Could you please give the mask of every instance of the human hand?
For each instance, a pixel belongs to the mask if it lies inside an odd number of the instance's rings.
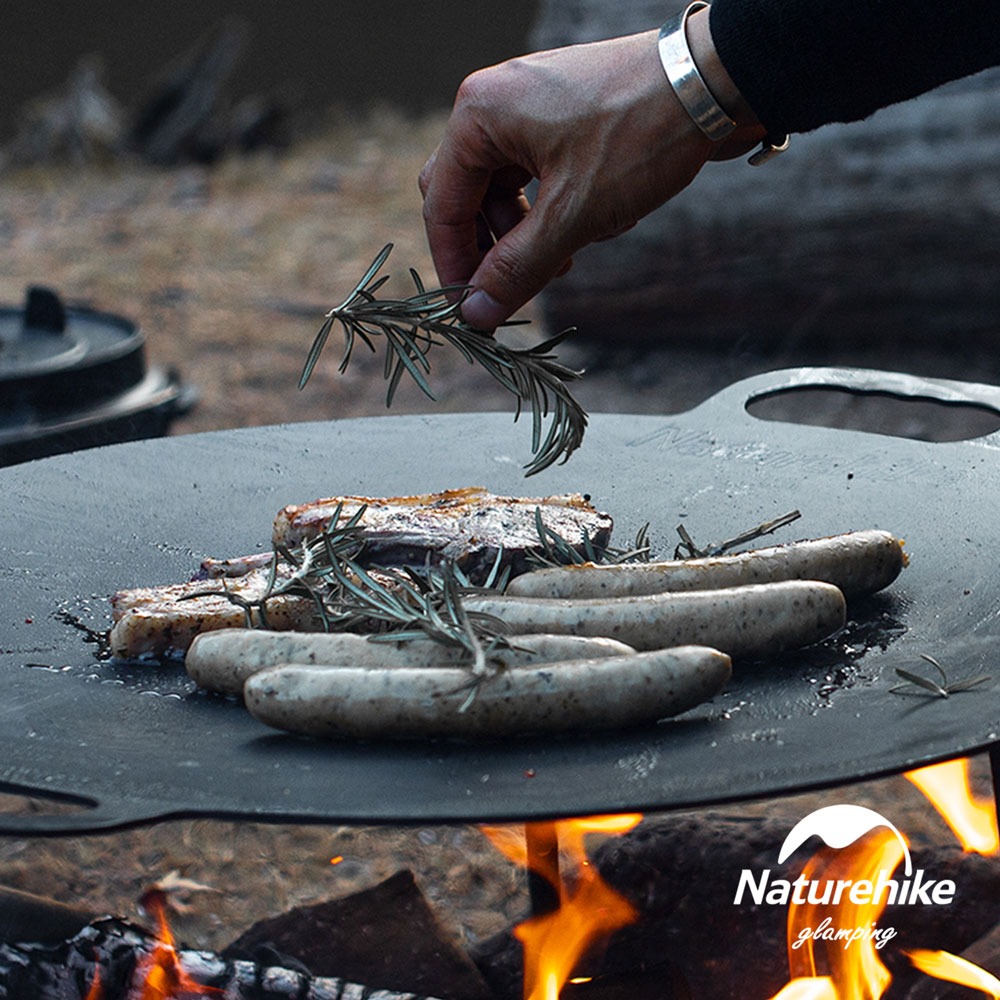
[[[464,320],[478,329],[493,330],[572,263],[572,254],[591,242],[617,236],[686,187],[709,159],[730,158],[751,149],[764,131],[750,120],[719,144],[706,139],[674,96],[658,60],[656,30],[621,38],[533,54],[477,72],[463,82],[441,141],[419,175],[428,241],[441,284],[471,285],[472,291],[462,306]],[[533,177],[539,181],[534,204],[529,204],[523,189]],[[692,17],[689,38],[708,26]]]

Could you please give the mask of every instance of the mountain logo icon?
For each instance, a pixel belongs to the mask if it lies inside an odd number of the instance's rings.
[[[850,846],[872,830],[882,827],[890,829],[898,839],[902,847],[906,876],[912,875],[913,870],[912,861],[906,840],[893,823],[877,812],[864,806],[849,804],[836,804],[819,808],[801,819],[786,836],[779,853],[778,862],[782,863],[811,837],[815,836],[831,848],[840,849]]]

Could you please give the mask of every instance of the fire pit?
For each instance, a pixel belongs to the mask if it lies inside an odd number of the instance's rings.
[[[8,723],[0,736],[0,789],[67,800],[86,807],[73,812],[0,817],[0,833],[51,835],[123,828],[173,817],[196,816],[302,823],[518,822],[594,814],[677,810],[847,784],[985,750],[996,756],[1000,730],[995,661],[998,529],[993,498],[1000,493],[1000,436],[935,444],[857,432],[756,420],[746,412],[752,400],[811,384],[933,400],[1000,412],[1000,390],[859,371],[796,370],[742,382],[688,413],[670,417],[595,416],[580,454],[529,483],[548,492],[586,492],[616,516],[616,531],[629,538],[648,520],[663,546],[680,517],[695,537],[715,538],[798,507],[809,535],[863,526],[888,527],[904,536],[913,561],[896,587],[861,609],[843,642],[738,673],[725,695],[677,720],[639,732],[473,746],[442,743],[400,746],[314,743],[264,731],[235,705],[195,693],[175,667],[126,668],[98,661],[88,640],[105,627],[104,596],[118,588],[182,578],[202,555],[249,552],[265,543],[270,518],[283,502],[336,492],[390,496],[482,482],[498,492],[525,492],[506,415],[389,418],[256,429],[118,445],[2,471],[0,509],[19,530],[4,546],[4,639],[0,667]],[[955,680],[992,672],[995,678],[975,693],[947,698],[906,698],[890,692],[898,668],[918,669],[923,653],[934,656]]]

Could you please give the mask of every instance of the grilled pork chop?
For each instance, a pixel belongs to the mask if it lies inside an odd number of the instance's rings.
[[[183,654],[198,633],[215,629],[246,627],[247,619],[244,609],[225,594],[251,602],[263,597],[270,577],[268,568],[252,568],[240,574],[206,580],[200,573],[193,579],[184,583],[120,591],[111,597],[113,623],[110,634],[110,648],[114,656],[127,659]],[[280,595],[267,600],[267,627],[282,630],[315,631],[315,605],[308,598]],[[254,625],[262,624],[258,613],[254,612],[251,620]]]
[[[599,512],[581,495],[523,498],[494,496],[482,488],[475,487],[419,496],[387,498],[341,497],[288,506],[279,512],[273,524],[274,547],[293,550],[325,531],[341,503],[341,521],[346,521],[363,505],[367,506],[359,524],[365,544],[359,561],[368,568],[421,568],[452,559],[474,583],[484,583],[502,549],[501,563],[515,575],[530,569],[530,555],[543,551],[535,516],[539,511],[544,525],[583,551],[584,532],[597,551],[608,545],[613,523],[609,515]],[[264,595],[268,580],[270,552],[225,559],[205,559],[192,580],[183,583],[121,591],[111,597],[112,616],[111,647],[114,656],[128,659],[146,656],[182,655],[199,632],[246,625],[245,611],[225,595],[224,591],[250,602]],[[314,631],[320,628],[313,602],[304,597],[278,596],[267,601],[268,628],[282,630]]]
[[[483,583],[502,549],[502,562],[514,576],[530,569],[530,556],[542,552],[535,511],[540,511],[544,525],[582,551],[584,531],[598,551],[608,546],[613,522],[609,515],[598,512],[583,496],[576,494],[538,498],[526,498],[494,495],[479,486],[422,495],[390,498],[336,497],[283,507],[273,523],[273,546],[293,549],[325,531],[341,504],[340,522],[346,522],[363,504],[366,508],[360,523],[365,541],[362,561],[368,566],[419,568],[451,559],[475,583]]]

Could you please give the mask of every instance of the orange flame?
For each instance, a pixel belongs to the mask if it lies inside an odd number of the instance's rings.
[[[885,904],[875,898],[863,907],[841,904],[828,913],[810,904],[790,906],[788,922],[789,966],[793,979],[771,1000],[879,1000],[892,979],[877,955],[877,923]],[[962,759],[917,769],[905,775],[936,807],[966,851],[990,855],[1000,851],[996,804],[976,797],[971,790],[968,760]],[[802,877],[836,881],[840,879],[869,880],[879,871],[886,875],[897,867],[904,854],[899,839],[887,830],[880,830],[828,860],[829,851],[819,851],[807,865]],[[906,954],[917,969],[937,978],[982,991],[994,1000],[1000,1000],[1000,978],[965,959],[943,951],[916,950]],[[871,934],[871,941],[859,940],[839,949],[833,938],[825,940],[825,975],[819,975],[813,942],[817,931],[829,919],[826,930],[854,928],[860,935]]]
[[[93,978],[90,984],[85,1000],[103,1000],[104,994],[103,988],[101,983],[100,966],[95,966]]]
[[[946,821],[965,851],[988,855],[1000,852],[1000,835],[995,804],[987,800],[977,798],[972,790],[969,775],[969,760],[956,759],[906,772],[906,778],[922,791]]]
[[[1000,1000],[1000,979],[973,963],[947,952],[916,949],[906,954],[914,966],[929,975],[934,977],[982,991],[994,1000]]]
[[[771,1000],[838,1000],[838,994],[832,980],[828,977],[795,978],[775,995]]]
[[[143,906],[156,917],[157,925],[157,938],[154,947],[138,964],[133,982],[138,981],[138,991],[134,1000],[168,1000],[179,995],[205,996],[223,994],[223,989],[202,985],[187,974],[180,963],[173,934],[166,916],[167,907],[165,892],[149,892],[144,896]]]
[[[633,921],[637,915],[632,906],[605,883],[589,862],[584,843],[585,837],[592,833],[621,834],[633,829],[642,818],[638,813],[568,820],[535,825],[528,832],[529,837],[548,828],[554,833],[553,842],[573,865],[571,880],[560,876],[559,855],[554,846],[551,854],[530,858],[526,840],[508,828],[486,827],[482,831],[504,855],[516,863],[529,866],[556,889],[558,905],[552,912],[536,915],[518,925],[514,934],[524,945],[524,995],[527,1000],[556,1000],[563,985],[570,979],[580,958],[597,939]]]
[[[876,952],[893,934],[877,927],[877,922],[887,902],[886,892],[855,893],[847,891],[838,900],[823,893],[819,901],[790,906],[788,920],[789,967],[793,977],[809,982],[818,976],[816,942],[822,942],[825,969],[834,985],[836,1000],[874,1000],[882,995],[892,978]],[[850,847],[838,851],[820,850],[805,866],[802,877],[810,882],[821,882],[834,887],[843,884],[855,885],[868,882],[877,887],[880,876],[885,881],[904,857],[903,845],[893,831],[881,827]]]

